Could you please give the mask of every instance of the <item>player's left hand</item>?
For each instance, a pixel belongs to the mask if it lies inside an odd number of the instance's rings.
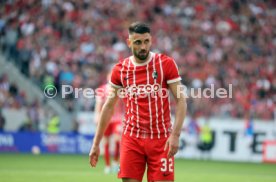
[[[90,160],[90,164],[92,167],[96,167],[98,160],[99,154],[100,156],[100,151],[99,146],[93,145],[90,151],[89,156]]]
[[[179,137],[172,134],[172,136],[171,134],[167,141],[164,148],[164,151],[168,150],[168,158],[170,158],[174,156],[177,152],[179,147]]]

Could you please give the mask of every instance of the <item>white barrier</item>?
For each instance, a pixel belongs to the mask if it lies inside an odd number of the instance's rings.
[[[257,121],[254,122],[254,134],[252,137],[248,137],[244,134],[245,130],[245,124],[243,120],[229,119],[225,119],[221,120],[217,119],[210,119],[209,122],[210,127],[214,133],[214,144],[209,153],[205,154],[197,148],[196,143],[196,138],[189,136],[186,132],[182,132],[180,142],[180,149],[176,156],[180,158],[191,158],[195,159],[208,158],[214,160],[241,161],[256,162],[262,162],[263,142],[266,140],[276,140],[275,126],[273,122]],[[203,120],[202,119],[198,122],[202,124]]]
[[[264,121],[254,121],[254,133],[253,137],[246,137],[244,133],[245,131],[245,124],[244,120],[232,119],[223,119],[213,118],[209,119],[209,125],[212,130],[214,134],[214,144],[209,153],[203,153],[198,149],[197,145],[198,141],[196,137],[191,136],[186,132],[184,128],[186,128],[189,120],[189,118],[186,118],[182,133],[180,139],[180,147],[178,152],[176,156],[178,158],[203,159],[208,158],[212,160],[239,161],[258,162],[262,162],[262,154],[263,150],[262,145],[265,140],[276,140],[276,131],[275,124],[271,121],[272,122]],[[89,113],[80,113],[79,116],[80,132],[84,134],[91,134],[91,132],[95,132],[95,125],[93,119],[93,112]],[[203,124],[204,120],[203,118],[198,120],[200,126]]]

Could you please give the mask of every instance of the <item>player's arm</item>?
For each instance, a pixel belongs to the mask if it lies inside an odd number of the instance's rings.
[[[100,113],[99,120],[97,127],[97,128],[93,142],[93,144],[91,148],[89,156],[90,156],[90,163],[92,167],[95,167],[97,163],[100,152],[99,149],[100,142],[103,136],[105,130],[111,118],[113,113],[114,107],[118,99],[117,93],[118,89],[112,87],[112,89],[109,89],[109,95],[105,103],[104,104]]]
[[[104,100],[102,98],[98,97],[96,97],[96,101],[94,113],[95,115],[94,119],[95,117],[95,123],[98,124],[99,122],[100,114],[102,109],[103,103],[104,105]]]
[[[172,133],[171,134],[179,137],[181,133],[182,126],[186,115],[186,111],[187,107],[186,98],[183,91],[183,86],[179,80],[178,82],[177,82],[170,84],[169,83],[169,87],[173,95],[176,100],[176,106],[175,121],[173,127]]]
[[[168,156],[169,158],[173,156],[177,153],[179,145],[179,139],[181,132],[182,126],[186,115],[186,111],[187,107],[186,98],[184,94],[183,89],[180,89],[181,87],[183,88],[183,86],[180,81],[179,81],[169,84],[169,88],[171,91],[173,95],[176,100],[176,104],[175,123],[174,121],[172,132],[167,142],[164,150],[165,150],[169,149],[168,154]]]

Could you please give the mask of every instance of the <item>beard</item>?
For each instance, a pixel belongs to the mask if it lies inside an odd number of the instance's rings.
[[[149,52],[150,51],[143,50],[139,52],[132,51],[134,52],[134,56],[140,60],[146,60],[148,58]]]

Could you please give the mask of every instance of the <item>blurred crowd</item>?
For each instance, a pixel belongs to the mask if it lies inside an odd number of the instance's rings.
[[[4,75],[0,75],[0,131],[4,129],[5,122],[6,118],[4,116],[3,111],[4,109],[17,110],[21,110],[27,114],[22,114],[23,118],[16,118],[24,120],[18,130],[23,131],[37,131],[41,129],[46,126],[41,126],[47,122],[45,119],[47,119],[46,115],[45,110],[43,110],[39,101],[37,100],[30,102],[27,101],[25,92],[19,89],[19,88],[15,83],[11,82],[6,74],[2,74]]]
[[[15,83],[11,83],[8,78],[8,76],[4,74],[5,75],[0,75],[0,108],[10,108],[19,109],[27,105],[26,102],[26,96],[24,92],[20,91],[18,87]]]
[[[87,0],[77,1],[49,0],[9,0],[1,3],[0,10],[0,29],[1,35],[0,44],[3,53],[19,67],[23,73],[43,88],[47,85],[52,84],[59,88],[63,84],[68,84],[74,87],[89,88],[96,88],[105,81],[106,70],[109,64],[116,63],[120,59],[130,55],[130,51],[124,42],[128,35],[127,29],[130,23],[138,20],[148,22],[152,28],[153,42],[153,51],[164,53],[174,58],[178,65],[183,82],[188,88],[207,88],[213,83],[217,89],[221,87],[228,89],[229,84],[233,84],[233,98],[223,99],[189,99],[189,114],[232,117],[242,118],[252,112],[255,118],[272,120],[276,102],[276,2],[272,0],[174,0],[170,1],[160,0],[114,0],[92,1]],[[85,98],[77,99],[67,98],[66,107],[72,111],[77,102],[80,110],[92,110],[94,106],[94,101]]]

